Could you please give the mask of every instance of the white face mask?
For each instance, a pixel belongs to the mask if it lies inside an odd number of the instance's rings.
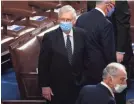
[[[115,94],[116,93],[120,93],[125,89],[127,88],[127,84],[116,84],[114,87]],[[111,75],[112,80],[113,82],[113,77]]]
[[[124,85],[116,84],[114,88],[114,89],[116,93],[121,93],[125,88],[126,90],[127,86],[125,83]]]
[[[115,94],[116,93],[120,93],[125,89],[127,88],[127,84],[116,84],[114,87]],[[111,77],[113,82],[113,80],[114,80],[112,75],[111,75],[107,72]],[[107,70],[106,69],[106,71],[107,71]]]

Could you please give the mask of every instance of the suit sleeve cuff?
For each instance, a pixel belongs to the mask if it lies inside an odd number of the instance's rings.
[[[117,53],[121,54],[125,54],[125,52],[118,52],[117,50]]]

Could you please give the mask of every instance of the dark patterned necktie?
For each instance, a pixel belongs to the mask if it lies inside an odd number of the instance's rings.
[[[69,63],[72,64],[72,48],[71,44],[70,37],[71,36],[67,35],[67,39],[66,44],[67,51]]]

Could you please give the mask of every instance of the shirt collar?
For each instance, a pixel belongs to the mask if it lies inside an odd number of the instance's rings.
[[[96,7],[95,9],[99,11],[105,16],[106,16],[106,15],[103,10],[99,9],[101,8]]]
[[[68,35],[71,37],[73,37],[73,31],[72,28],[69,34],[65,34],[67,33],[63,32],[63,36],[66,37]]]
[[[114,94],[112,90],[105,82],[101,82],[101,84],[105,86],[107,89],[108,87],[108,89],[114,98]]]

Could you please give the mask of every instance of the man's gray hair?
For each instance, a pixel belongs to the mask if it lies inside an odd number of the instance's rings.
[[[117,76],[117,72],[120,70],[124,71],[124,73],[126,73],[125,68],[122,64],[113,62],[113,63],[108,64],[104,70],[103,69],[103,73],[102,78],[104,79],[109,75],[113,76]]]
[[[72,12],[73,18],[76,19],[77,15],[75,10],[72,6],[68,5],[64,5],[66,6],[61,7],[59,11],[58,16],[60,17],[63,13]]]

